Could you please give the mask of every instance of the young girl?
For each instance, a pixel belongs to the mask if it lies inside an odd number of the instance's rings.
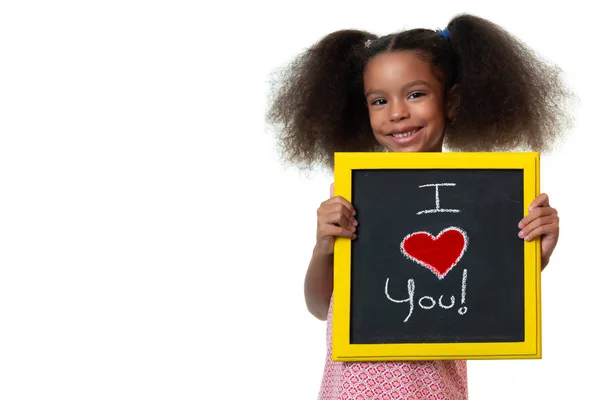
[[[462,15],[452,19],[444,31],[415,29],[380,37],[364,31],[344,30],[329,34],[297,58],[284,72],[269,113],[269,120],[281,127],[280,145],[286,158],[304,168],[320,163],[332,168],[334,151],[441,152],[444,145],[460,151],[507,151],[521,149],[540,151],[548,149],[562,132],[568,117],[563,108],[567,94],[557,68],[546,64],[522,43],[491,22],[474,16]],[[308,310],[317,318],[327,321],[327,354],[319,399],[466,399],[468,391],[465,361],[392,362],[331,362],[331,320],[333,280],[333,245],[336,237],[356,238],[357,222],[352,204],[340,197],[331,196],[318,207],[316,242],[305,280],[305,297]],[[558,240],[559,228],[557,211],[550,206],[548,195],[542,194],[533,201],[528,214],[514,230],[525,241],[541,236],[542,268],[547,265]]]

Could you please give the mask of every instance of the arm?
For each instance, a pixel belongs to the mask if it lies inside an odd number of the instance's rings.
[[[351,204],[340,196],[333,196],[333,183],[330,188],[330,198],[322,203],[317,211],[317,241],[306,273],[304,285],[305,302],[310,313],[320,320],[326,320],[333,289],[333,250],[336,237],[356,238],[355,231],[358,223],[355,218],[356,212]]]
[[[306,305],[310,313],[320,320],[326,320],[329,308],[330,301],[333,289],[333,254],[320,253],[316,246],[315,247],[307,271],[304,284],[304,292]]]

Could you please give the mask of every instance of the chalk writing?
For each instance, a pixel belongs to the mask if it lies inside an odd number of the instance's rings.
[[[431,184],[420,185],[419,188],[428,187],[435,187],[435,201],[436,209],[430,209],[424,210],[417,212],[417,215],[433,213],[460,213],[461,211],[457,209],[446,209],[440,208],[439,187],[442,186],[456,186],[456,183],[437,183]]]
[[[390,278],[387,278],[385,284],[385,295],[389,301],[400,304],[403,303],[408,303],[409,307],[409,311],[404,321],[406,323],[412,315],[415,307],[415,293],[416,287],[414,279],[408,279],[407,284],[407,293],[408,297],[399,300],[392,297],[389,293],[389,282]],[[441,308],[447,310],[452,309],[455,305],[455,296],[451,295],[449,304],[444,304],[443,299],[444,295],[440,295],[437,301],[431,296],[424,295],[420,297],[417,302],[420,308],[425,310],[429,310],[433,308],[437,305]],[[467,311],[467,307],[465,306],[467,285],[467,270],[464,268],[461,289],[461,303],[463,306],[457,310],[460,315],[464,315]]]
[[[466,295],[467,275],[467,269],[464,269],[463,272],[462,282],[461,289],[461,304],[465,304],[466,299]],[[459,308],[458,312],[460,315],[464,315],[467,311],[467,306],[462,306],[464,307]]]

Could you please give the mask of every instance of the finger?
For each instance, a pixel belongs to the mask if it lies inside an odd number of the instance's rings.
[[[548,206],[546,207],[538,207],[533,210],[526,216],[520,221],[518,225],[521,229],[530,223],[534,220],[538,218],[553,215],[557,215],[557,211],[553,208]]]
[[[326,224],[322,229],[322,236],[342,237],[354,239],[357,237],[354,231],[338,226]]]
[[[337,204],[329,204],[322,207],[319,212],[322,218],[328,218],[329,215],[337,213],[341,213],[345,216],[347,220],[351,220],[354,216],[354,212],[345,204],[335,203]]]
[[[528,234],[524,238],[524,240],[529,241],[534,239],[543,235],[558,235],[559,227],[557,221],[552,223],[543,225],[539,227],[534,229]]]
[[[323,202],[320,207],[323,211],[328,212],[332,210],[332,208],[339,209],[334,207],[344,206],[349,211],[351,215],[355,215],[356,211],[353,205],[349,201],[344,198],[340,196],[335,196]]]
[[[524,238],[531,235],[533,231],[545,225],[549,225],[554,224],[558,225],[558,217],[552,215],[549,216],[539,217],[528,224],[519,232],[518,237]]]
[[[333,225],[337,225],[342,227],[347,228],[355,227],[354,220],[350,215],[347,215],[347,210],[343,211],[345,212],[336,211],[325,214],[323,214],[320,220],[323,223]]]
[[[546,193],[542,193],[533,200],[528,209],[531,211],[535,208],[538,207],[547,207],[550,205],[549,202],[549,198],[547,194]]]

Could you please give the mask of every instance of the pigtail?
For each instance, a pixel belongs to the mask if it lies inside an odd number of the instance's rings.
[[[569,94],[561,80],[561,71],[556,67],[547,63],[520,41],[492,22],[471,15],[462,15],[453,19],[448,25],[448,42],[456,57],[456,94],[458,107],[450,123],[446,136],[446,146],[464,151],[501,151],[509,149],[526,149],[534,151],[547,151],[568,122],[569,118],[565,108]]]
[[[284,159],[300,167],[310,167],[315,164],[333,165],[333,152],[338,151],[364,151],[375,146],[376,142],[370,129],[367,109],[364,105],[364,99],[362,83],[362,68],[370,42],[377,37],[365,31],[349,30],[342,30],[330,34],[298,56],[293,62],[281,71],[273,83],[271,105],[267,115],[267,121],[277,126],[279,148]]]

